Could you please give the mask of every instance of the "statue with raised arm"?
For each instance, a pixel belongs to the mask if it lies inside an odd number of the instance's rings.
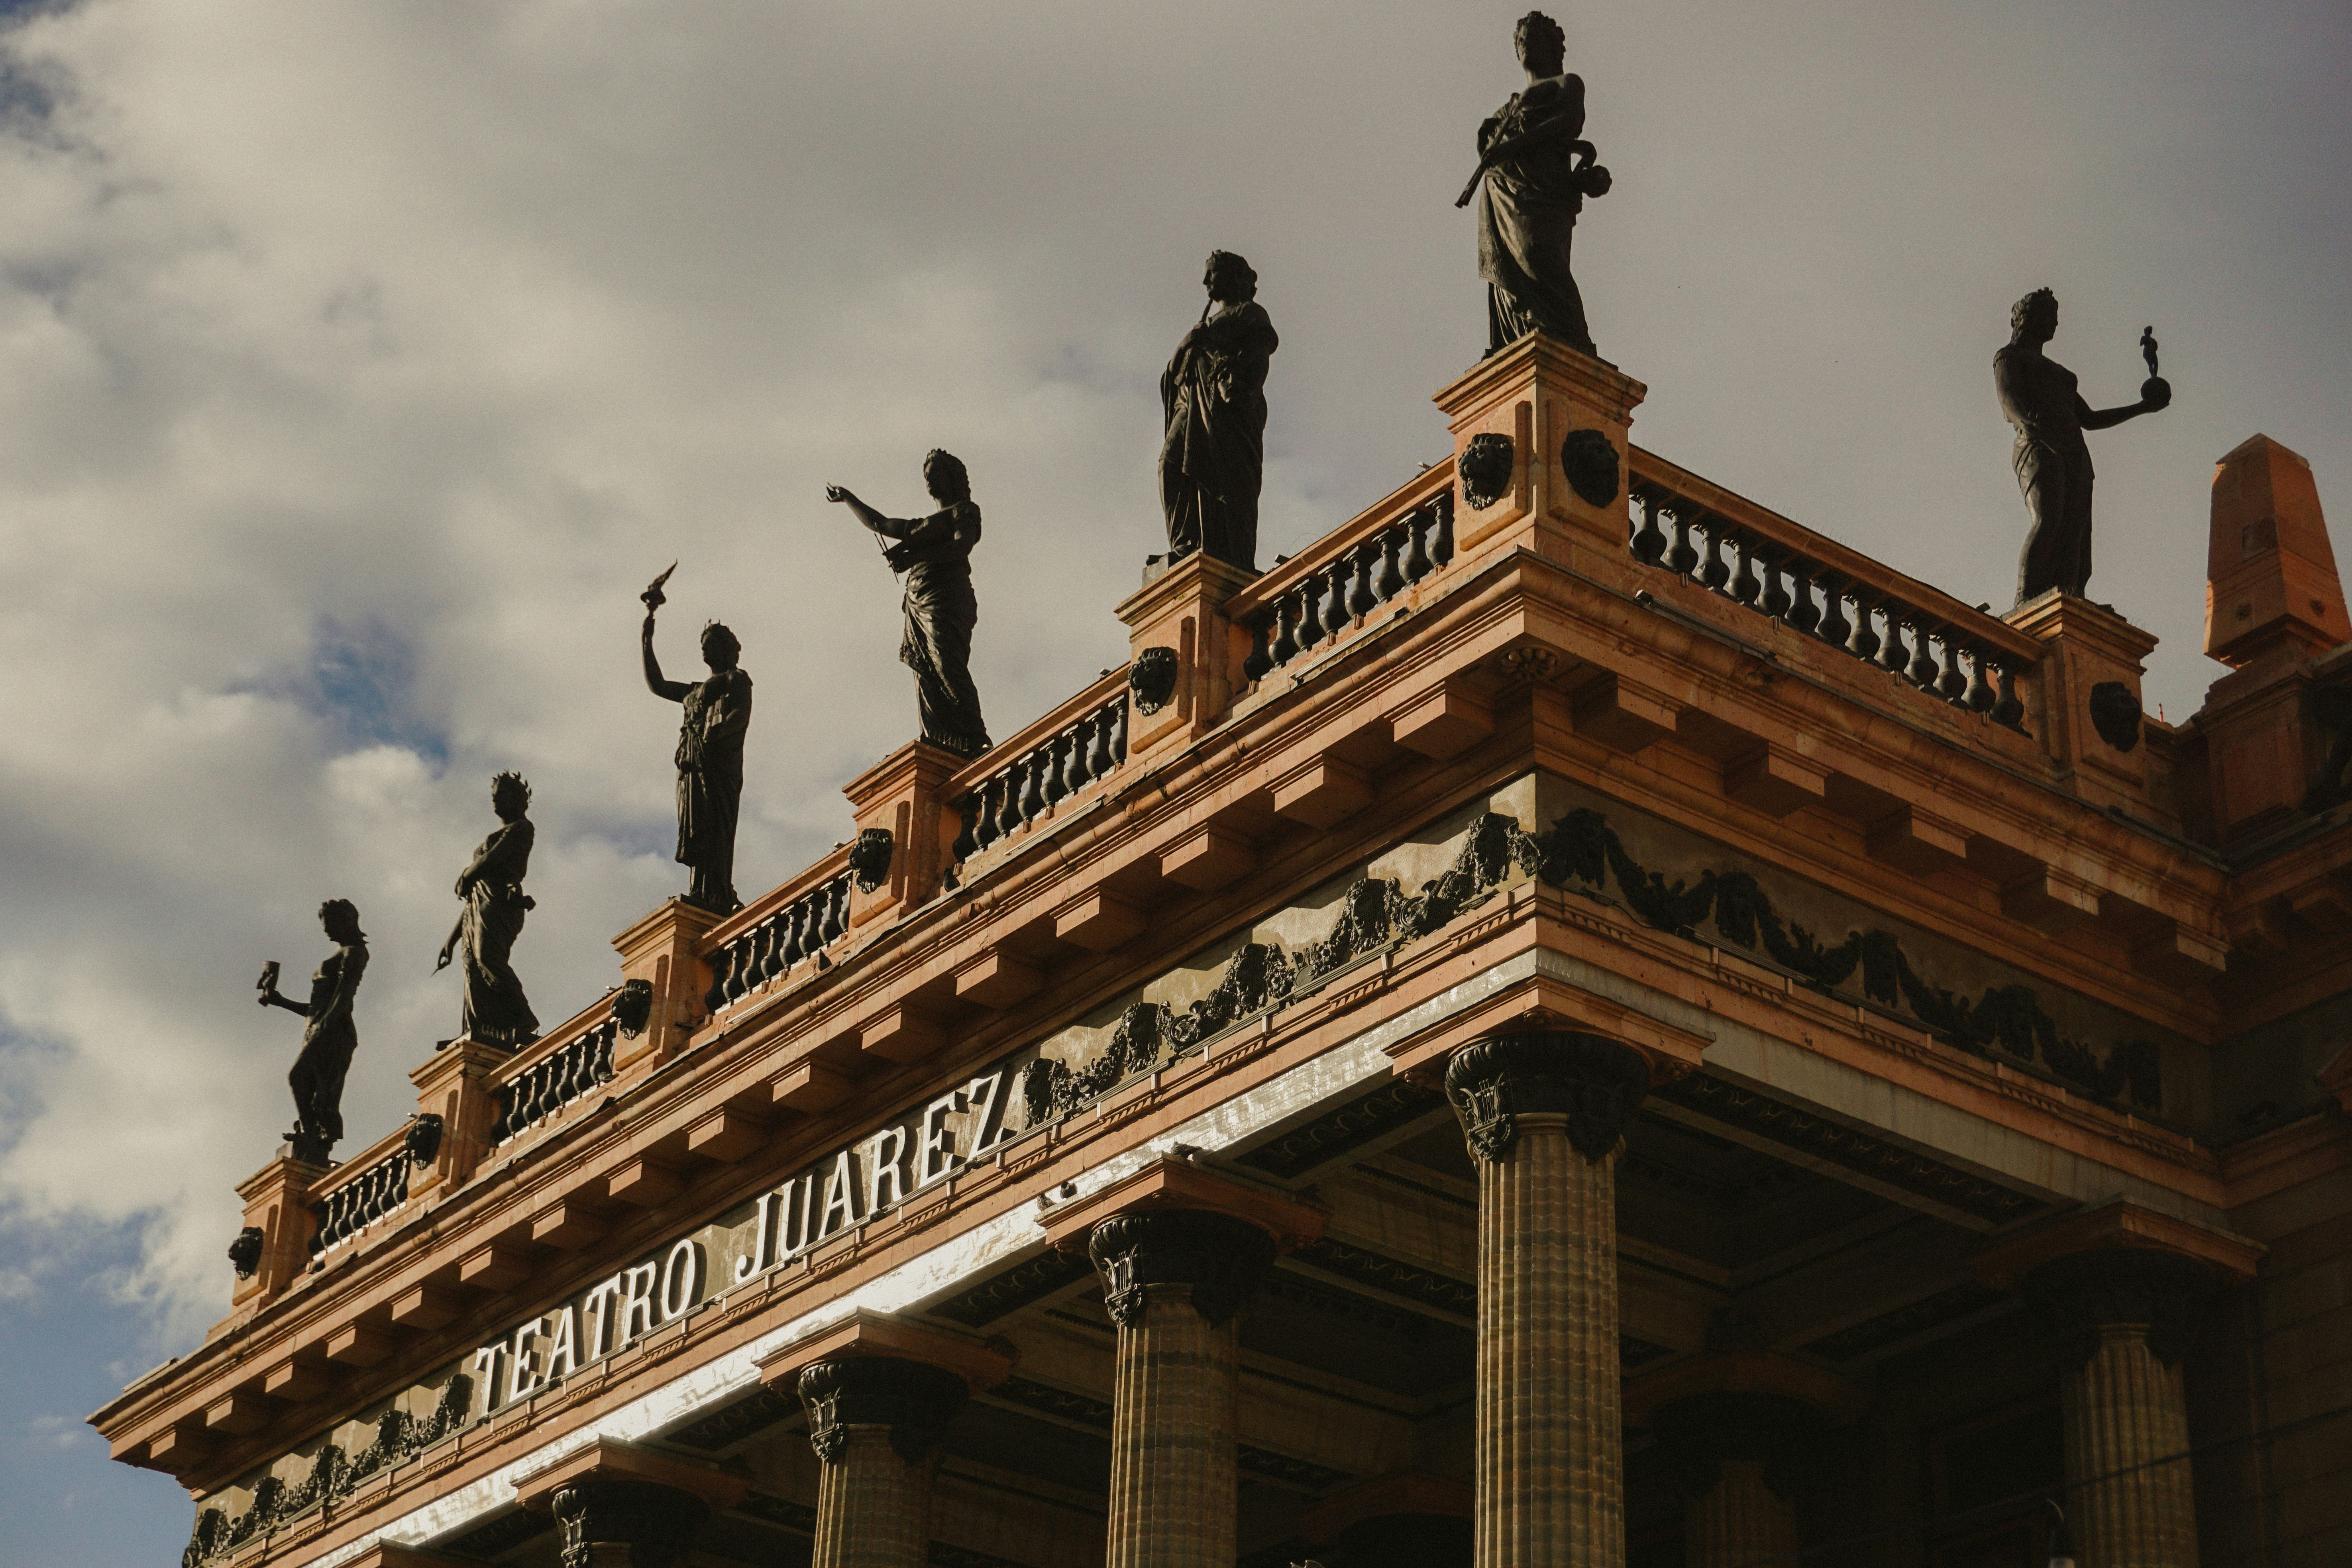
[[[1279,340],[1265,310],[1255,302],[1257,276],[1242,257],[1220,250],[1210,254],[1202,279],[1210,300],[1200,322],[1181,342],[1160,381],[1165,436],[1158,467],[1171,563],[1197,552],[1254,571],[1258,505],[1264,471],[1265,382]]]
[[[534,901],[521,891],[536,830],[526,815],[531,796],[530,785],[515,773],[502,772],[493,779],[492,806],[501,824],[482,844],[456,882],[455,893],[463,902],[463,910],[439,954],[435,973],[446,968],[461,943],[464,951],[464,986],[460,1036],[483,1044],[515,1047],[538,1038],[537,1021],[509,958]]]
[[[730,914],[741,906],[732,884],[732,865],[743,778],[743,748],[752,704],[752,680],[739,666],[740,643],[725,625],[713,621],[702,629],[699,649],[710,674],[698,683],[665,679],[653,646],[657,609],[667,600],[660,588],[667,573],[641,595],[648,609],[642,626],[642,660],[648,689],[656,696],[683,705],[682,723],[675,758],[678,773],[676,795],[678,827],[675,859],[692,870],[687,900],[715,914]]]
[[[967,758],[977,757],[992,746],[969,666],[977,610],[969,555],[982,536],[982,514],[972,500],[965,465],[945,450],[934,449],[925,457],[922,471],[927,489],[940,509],[921,518],[900,520],[882,516],[841,485],[827,486],[826,500],[847,505],[857,521],[882,539],[895,541],[883,552],[893,571],[905,573],[901,660],[915,672],[921,740]]]
[[[1565,72],[1565,35],[1559,24],[1541,12],[1529,12],[1517,24],[1514,41],[1528,83],[1481,125],[1478,134],[1479,164],[1455,205],[1477,196],[1480,274],[1489,286],[1489,355],[1533,331],[1542,332],[1589,355],[1596,353],[1570,264],[1572,232],[1585,199],[1607,195],[1612,181],[1591,143],[1582,139],[1586,92],[1580,77]]]
[[[2105,429],[2169,405],[2169,384],[2154,374],[2155,344],[2151,328],[2143,334],[2142,349],[2151,367],[2138,403],[2095,411],[2079,395],[2075,375],[2042,352],[2058,329],[2058,303],[2053,291],[2042,288],[2019,300],[2012,310],[2012,341],[1995,353],[1995,383],[2002,411],[2017,431],[2012,460],[2032,523],[2021,560],[2018,603],[2021,605],[2054,588],[2083,596],[2092,572],[2092,499],[2094,472],[2084,431]]]
[[[315,971],[307,1004],[288,998],[278,991],[278,965],[274,960],[266,965],[258,985],[258,1004],[298,1013],[306,1018],[302,1047],[289,1077],[296,1110],[294,1128],[286,1135],[295,1160],[323,1166],[344,1132],[340,1103],[345,1079],[357,1045],[352,1004],[370,955],[352,902],[331,898],[320,907],[319,915],[325,935],[338,945]]]

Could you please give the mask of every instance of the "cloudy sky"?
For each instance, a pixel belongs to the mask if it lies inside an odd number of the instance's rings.
[[[1448,448],[1430,396],[1485,347],[1470,217],[1452,208],[1479,120],[1516,86],[1508,5],[795,4],[494,0],[188,5],[90,0],[0,12],[0,1508],[25,1558],[61,1568],[168,1559],[191,1515],[168,1479],[110,1467],[80,1417],[225,1310],[236,1182],[273,1152],[299,1025],[250,1001],[261,959],[303,976],[326,950],[310,913],[323,896],[354,899],[373,942],[346,1113],[364,1143],[414,1108],[404,1073],[457,1025],[456,979],[429,971],[499,767],[537,784],[536,911],[517,955],[543,1018],[563,1017],[613,980],[609,937],[669,892],[671,709],[638,681],[635,594],[675,557],[662,652],[682,672],[704,617],[732,623],[758,686],[738,879],[766,888],[845,836],[841,784],[913,732],[890,577],[822,486],[841,481],[890,512],[918,508],[919,455],[940,444],[966,458],[986,518],[976,670],[1003,734],[1121,657],[1112,608],[1155,543],[1156,375],[1199,306],[1199,261],[1214,246],[1247,255],[1284,341],[1271,376],[1265,558],[1318,536]],[[2064,302],[2057,354],[2100,405],[2136,396],[2141,325],[2157,325],[2175,407],[2098,438],[2101,596],[2162,637],[2149,695],[2179,721],[2218,671],[2197,653],[2210,466],[2257,429],[2310,457],[2328,503],[2352,510],[2350,10],[2342,0],[2048,5],[2048,0],[1610,0],[1561,12],[1614,187],[1579,230],[1580,271],[1601,349],[1649,385],[1638,441],[1971,601],[2010,602],[2022,520],[1988,369],[2016,296],[2048,283]]]

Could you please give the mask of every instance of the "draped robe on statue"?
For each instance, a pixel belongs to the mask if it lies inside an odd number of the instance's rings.
[[[1258,503],[1263,482],[1263,438],[1267,415],[1264,386],[1279,339],[1265,309],[1252,300],[1224,307],[1186,335],[1165,371],[1160,385],[1166,430],[1159,468],[1171,561],[1201,550],[1216,559],[1254,570]]]
[[[969,558],[982,533],[981,510],[968,499],[919,520],[877,520],[876,531],[899,542],[885,552],[891,566],[907,571],[903,599],[904,630],[899,658],[916,675],[921,740],[965,757],[977,757],[992,746],[969,666],[978,612]]]
[[[732,859],[742,784],[744,739],[751,710],[752,684],[748,673],[737,668],[717,672],[688,688],[682,700],[683,720],[677,753],[678,835],[675,860],[692,868],[688,900],[703,908],[725,914],[740,906],[731,882]]]
[[[1490,353],[1532,331],[1539,331],[1585,353],[1595,353],[1579,289],[1570,271],[1573,230],[1586,195],[1595,177],[1576,164],[1579,152],[1591,158],[1590,143],[1581,142],[1584,88],[1580,78],[1570,75],[1530,84],[1480,126],[1478,143],[1482,158],[1499,142],[1538,131],[1533,146],[1488,168],[1482,178],[1478,207],[1480,274],[1489,284]]]
[[[460,927],[465,966],[461,1032],[467,1038],[488,1044],[519,1045],[538,1037],[538,1022],[509,959],[534,901],[520,890],[536,830],[529,819],[519,819],[494,831],[477,852],[475,877],[467,889]]]

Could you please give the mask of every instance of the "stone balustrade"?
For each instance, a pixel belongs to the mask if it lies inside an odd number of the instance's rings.
[[[962,829],[950,849],[950,863],[955,865],[992,847],[1104,780],[1127,761],[1129,694],[1123,688],[1106,699],[1094,699],[1073,717],[1066,709],[1046,716],[1042,737],[1034,725],[982,760],[980,776],[959,775]]]
[[[1454,559],[1454,490],[1450,485],[1428,494],[1418,485],[1401,493],[1407,498],[1401,510],[1362,520],[1358,526],[1340,531],[1281,564],[1243,593],[1227,610],[1236,624],[1247,628],[1252,642],[1242,672],[1253,683],[1326,644],[1447,566]]]
[[[1633,502],[1627,549],[1638,560],[1711,590],[1814,639],[1895,675],[1924,694],[2021,731],[2025,710],[2015,682],[2041,656],[2031,639],[1983,611],[1967,608],[1947,595],[1759,507],[1743,501],[1636,447],[1629,465]]]
[[[500,1110],[488,1138],[494,1147],[517,1136],[614,1078],[614,1047],[620,1026],[610,1012],[585,1015],[585,1028],[549,1037],[518,1056],[510,1070],[498,1076],[491,1089]]]
[[[824,875],[803,891],[791,894],[751,920],[718,942],[707,955],[715,979],[703,999],[709,1012],[717,1014],[762,984],[778,978],[840,940],[848,931],[854,872],[840,868]]]
[[[411,1165],[431,1165],[444,1131],[440,1116],[426,1114],[415,1117],[400,1131],[347,1163],[313,1190],[310,1202],[319,1222],[308,1247],[313,1258],[352,1239],[398,1210],[409,1197]]]

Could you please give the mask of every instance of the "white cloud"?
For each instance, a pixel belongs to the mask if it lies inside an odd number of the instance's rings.
[[[1111,611],[1155,541],[1156,374],[1198,306],[1198,259],[1213,245],[1250,256],[1278,327],[1264,555],[1297,547],[1446,449],[1429,395],[1484,346],[1467,219],[1451,209],[1476,121],[1512,88],[1507,15],[1435,7],[660,6],[527,0],[453,7],[92,2],[8,33],[11,68],[55,99],[0,148],[0,650],[13,676],[0,689],[0,1211],[29,1257],[90,1223],[134,1229],[144,1262],[113,1284],[184,1336],[225,1308],[235,1183],[264,1162],[284,1126],[295,1024],[248,999],[261,958],[300,976],[324,950],[310,912],[324,896],[352,897],[374,943],[346,1114],[362,1142],[411,1109],[405,1071],[456,1026],[455,978],[430,975],[456,870],[488,826],[488,775],[517,766],[536,784],[538,907],[517,956],[542,1017],[560,1017],[611,982],[609,936],[683,881],[668,859],[672,710],[638,683],[635,594],[676,557],[662,655],[683,669],[701,616],[730,620],[757,683],[740,881],[772,884],[844,835],[840,784],[913,731],[890,579],[820,489],[838,479],[887,509],[917,506],[919,456],[940,444],[968,459],[986,517],[978,669],[993,727],[1005,733],[1121,655]],[[2102,443],[2103,593],[2165,636],[2155,694],[2193,706],[2206,467],[2257,426],[2312,456],[2330,497],[2352,496],[2347,402],[2345,105],[2317,62],[2346,54],[2342,16],[2319,5],[2246,7],[2229,29],[2182,5],[2159,29],[2117,9],[1817,1],[1809,6],[1597,5],[1568,19],[1616,186],[1578,240],[1601,347],[1652,386],[1638,439],[1970,599],[2002,597],[2021,525],[1988,372],[2012,297],[2047,280],[2069,301],[2062,353],[2099,398],[2129,395],[2139,324],[2158,321],[2181,404]]]

